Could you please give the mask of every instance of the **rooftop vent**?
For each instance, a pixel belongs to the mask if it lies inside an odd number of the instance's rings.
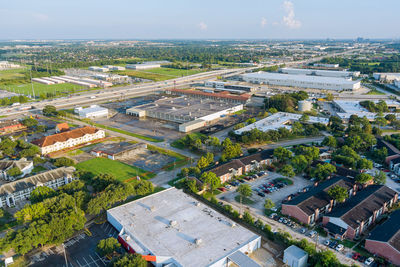
[[[234,222],[232,222],[231,225],[232,228],[236,227],[236,223]]]
[[[198,238],[197,237],[194,241],[194,242],[196,245],[200,245],[202,243],[202,239]]]
[[[195,202],[195,206],[199,207],[200,205],[200,203],[199,202]]]
[[[170,226],[176,226],[177,225],[177,221],[173,220],[170,221]]]
[[[155,210],[155,206],[151,206],[150,211],[154,212]]]

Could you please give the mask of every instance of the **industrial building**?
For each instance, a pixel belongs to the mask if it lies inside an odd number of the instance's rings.
[[[18,68],[22,67],[20,65],[11,63],[7,61],[0,61],[0,70],[4,70],[9,69]]]
[[[349,91],[356,90],[360,88],[360,81],[356,81],[348,80],[343,78],[329,77],[316,76],[308,75],[298,75],[277,73],[259,72],[254,73],[250,73],[241,75],[242,79],[246,82],[257,84],[261,84],[290,87],[303,88],[324,90],[345,91]]]
[[[180,96],[182,97],[170,98],[165,98],[157,100],[155,102],[133,107],[126,110],[126,114],[138,117],[147,117],[179,123],[179,132],[189,132],[205,126],[215,120],[243,109],[243,104],[233,104],[222,101],[218,101],[210,99],[202,99]]]
[[[261,237],[250,231],[192,197],[173,187],[148,196],[108,210],[107,215],[107,221],[119,231],[118,241],[131,253],[139,253],[156,267],[168,266],[202,267],[206,266],[215,267],[237,266],[242,267],[259,267],[260,265],[248,256],[261,247]]]
[[[296,121],[299,121],[302,116],[301,114],[290,113],[284,112],[278,112],[267,117],[256,122],[234,131],[235,133],[239,135],[252,130],[257,129],[264,132],[270,130],[276,130],[283,127],[284,128],[291,129],[291,124]],[[320,123],[326,125],[329,123],[329,119],[321,117],[310,116],[306,123]]]
[[[93,149],[90,153],[95,156],[98,157],[106,157],[112,160],[119,160],[128,157],[128,158],[138,153],[142,152],[147,148],[147,144],[145,143],[138,143],[134,144],[126,142],[119,142],[121,143],[103,144]]]
[[[178,95],[185,95],[189,96],[193,98],[210,99],[227,102],[230,103],[235,103],[246,104],[250,100],[251,96],[252,95],[246,94],[235,95],[225,91],[223,92],[209,92],[190,89],[171,89],[166,91],[167,94]]]
[[[141,64],[127,64],[126,67],[128,69],[141,70],[145,69],[158,68],[162,66],[160,64],[150,63],[143,63]]]
[[[228,84],[227,82],[219,81],[205,81],[204,83],[204,87],[210,88],[214,88],[218,90],[231,92],[236,93],[238,93],[251,92],[255,90],[255,88],[250,86],[233,84]]]
[[[89,70],[99,72],[107,72],[110,70],[107,68],[95,66],[91,66],[87,69]]]
[[[400,73],[373,73],[373,78],[382,82],[386,82],[389,83],[400,80]]]
[[[312,102],[307,100],[303,100],[298,102],[298,110],[302,112],[311,111],[313,107]]]
[[[359,117],[365,117],[369,120],[371,121],[375,120],[376,116],[376,113],[368,111],[368,110],[359,104],[359,101],[353,100],[355,101],[347,100],[334,100],[332,103],[335,108],[337,111],[336,112],[337,116],[346,121],[350,118],[351,115],[356,115]],[[400,103],[396,101],[392,100],[384,100],[386,103],[389,109],[394,110],[399,109],[400,107]],[[396,115],[396,117],[400,118],[400,114],[396,113],[383,113],[384,117],[388,114],[392,114]],[[379,103],[376,100],[372,102]]]
[[[346,71],[328,70],[308,69],[284,68],[281,68],[280,70],[279,68],[279,72],[286,74],[301,75],[308,75],[319,76],[328,77],[345,78],[358,77],[361,73],[357,71],[355,72]]]
[[[335,64],[319,63],[314,63],[313,66],[316,67],[332,68],[339,68],[339,64]]]
[[[394,82],[394,86],[400,89],[400,78],[399,80],[395,80]]]
[[[74,109],[74,112],[80,116],[78,117],[85,118],[93,118],[108,117],[109,113],[108,109],[106,108],[101,107],[97,105],[91,105],[90,107],[86,108],[78,107]]]
[[[111,71],[122,71],[126,69],[125,67],[119,66],[107,65],[102,67],[106,68]]]

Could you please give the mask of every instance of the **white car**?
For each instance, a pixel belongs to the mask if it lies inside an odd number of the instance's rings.
[[[338,244],[335,249],[337,250],[335,251],[341,251],[345,248],[344,247],[342,244]]]
[[[371,265],[374,261],[375,260],[371,257],[370,256],[367,260],[366,259],[364,263],[368,266]]]
[[[325,246],[329,246],[330,242],[330,240],[325,240],[324,243]]]

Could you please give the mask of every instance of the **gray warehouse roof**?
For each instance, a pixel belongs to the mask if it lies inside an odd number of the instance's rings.
[[[307,253],[305,251],[294,245],[292,245],[286,249],[285,250],[284,252],[285,254],[288,253],[294,257],[298,259],[300,259],[307,255]]]

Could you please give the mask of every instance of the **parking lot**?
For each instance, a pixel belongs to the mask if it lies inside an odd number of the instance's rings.
[[[34,255],[31,258],[33,264],[31,266],[39,267],[40,266],[50,266],[65,267],[66,265],[63,246],[65,247],[67,262],[67,266],[80,267],[103,267],[108,265],[109,261],[106,257],[100,256],[96,251],[96,246],[100,240],[111,237],[117,238],[118,233],[114,227],[107,222],[100,224],[94,224],[88,228],[91,234],[82,233],[70,239],[60,246],[48,250]]]
[[[304,188],[312,185],[312,182],[301,177],[296,176],[292,178],[288,178],[293,181],[293,185],[285,185],[273,192],[269,193],[263,191],[264,197],[259,195],[260,187],[269,183],[273,183],[274,180],[278,178],[282,178],[282,175],[274,172],[266,172],[266,174],[254,180],[250,181],[243,182],[251,186],[253,193],[250,198],[254,203],[248,205],[250,206],[258,211],[258,214],[264,214],[264,203],[266,198],[270,199],[274,202],[277,207],[280,207],[282,201],[289,195],[298,193],[298,191]],[[231,189],[218,195],[218,198],[228,202],[236,202],[235,198],[238,194],[236,191],[237,186],[233,186]]]

